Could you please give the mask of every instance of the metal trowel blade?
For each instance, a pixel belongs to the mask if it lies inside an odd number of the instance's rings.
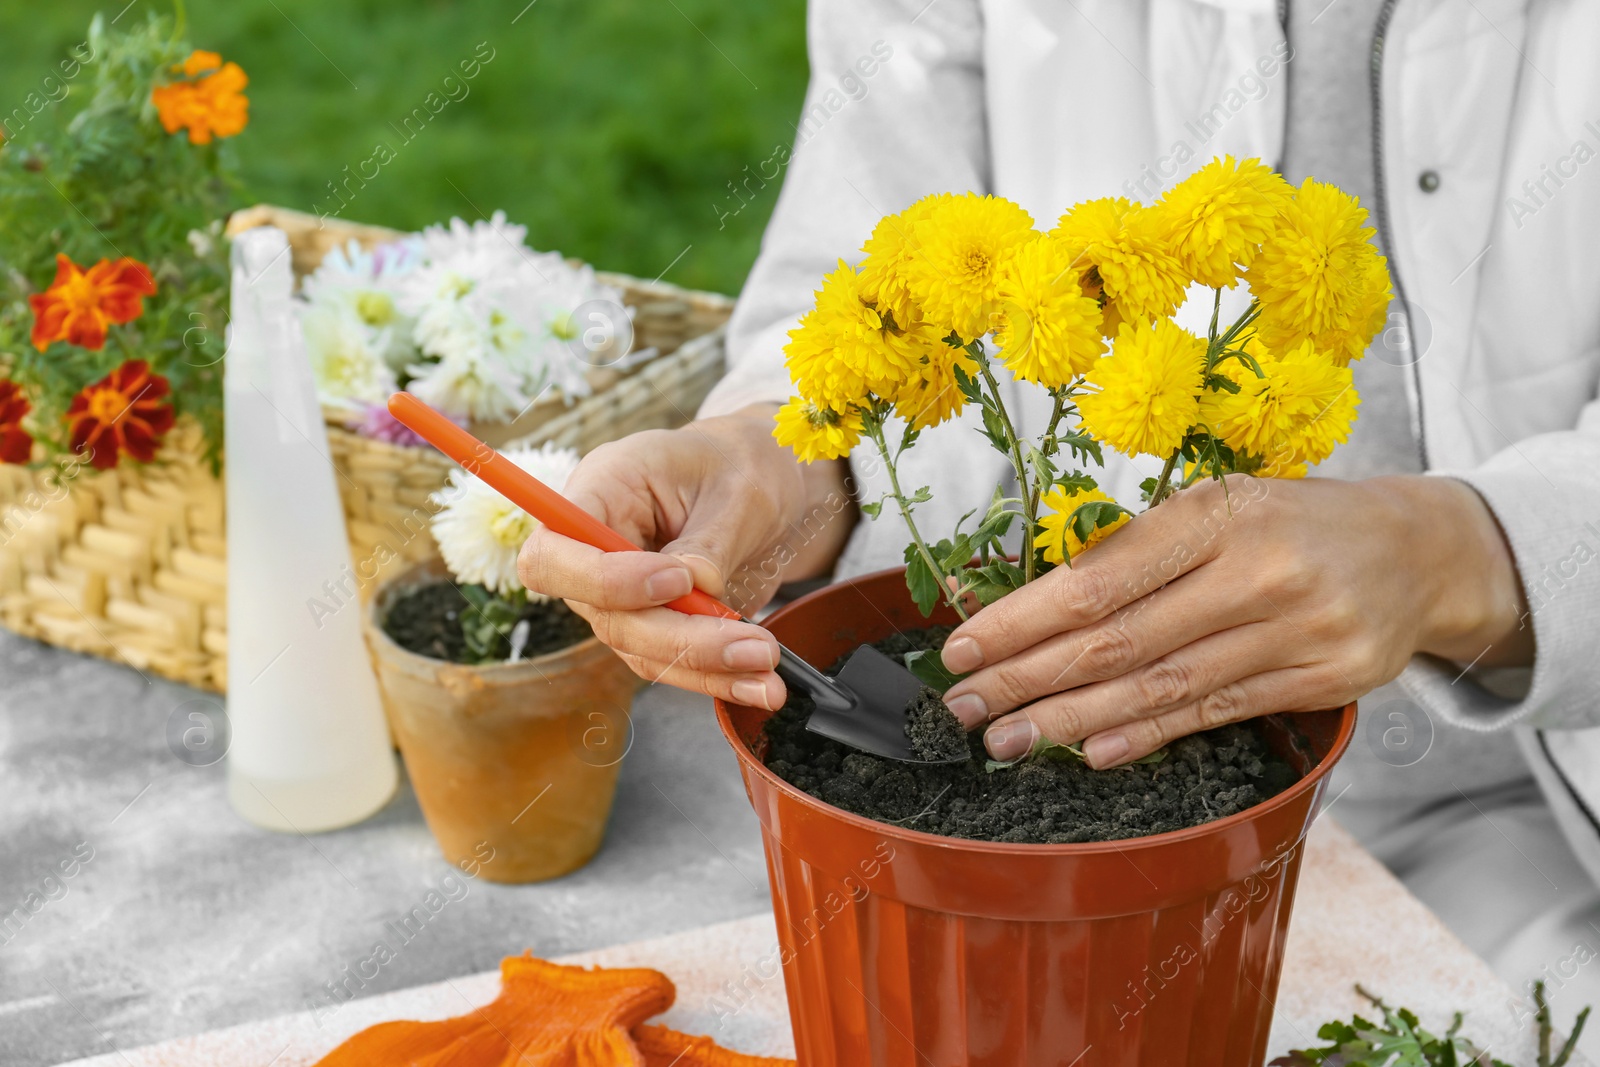
[[[854,652],[834,680],[834,688],[841,691],[838,700],[818,701],[806,727],[811,731],[867,753],[900,762],[925,764],[962,762],[966,757],[944,760],[926,760],[916,752],[906,733],[906,708],[919,694],[924,684],[903,665],[868,645],[862,645]]]

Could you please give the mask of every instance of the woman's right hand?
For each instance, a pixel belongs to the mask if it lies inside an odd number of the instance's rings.
[[[828,573],[854,524],[857,510],[845,487],[844,460],[803,465],[772,438],[774,406],[759,406],[671,430],[647,430],[597,448],[585,457],[564,487],[566,497],[647,551],[606,553],[539,527],[523,546],[519,559],[520,580],[531,591],[565,599],[640,677],[760,708],[777,709],[785,700],[785,688],[774,672],[778,642],[764,627],[704,616],[688,616],[662,606],[698,587],[747,615],[766,603],[781,583]]]

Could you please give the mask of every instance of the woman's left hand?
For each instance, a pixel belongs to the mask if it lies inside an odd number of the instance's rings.
[[[1007,760],[1027,753],[1038,738],[1081,744],[1091,766],[1102,768],[1129,762],[1187,734],[1263,714],[1339,707],[1397,676],[1414,653],[1424,652],[1479,666],[1530,664],[1534,647],[1522,587],[1499,527],[1475,490],[1447,477],[1394,476],[1354,482],[1329,479],[1269,480],[1233,476],[1227,486],[1206,482],[1171,497],[1079,557],[979,612],[952,634],[942,653],[947,669],[972,674],[946,693],[947,703],[970,729],[990,721],[984,741],[993,758]]]

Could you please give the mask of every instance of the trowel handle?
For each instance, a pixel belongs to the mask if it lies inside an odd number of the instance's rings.
[[[551,530],[606,552],[640,551],[639,547],[553,490],[409,392],[395,392],[388,401],[388,409],[393,417]],[[742,615],[697,588],[665,606],[686,614],[714,616],[743,622]]]

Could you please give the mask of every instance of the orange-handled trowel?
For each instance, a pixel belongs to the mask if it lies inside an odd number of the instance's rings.
[[[836,678],[827,676],[781,644],[776,672],[788,686],[807,695],[816,707],[807,724],[811,731],[874,755],[907,763],[956,762],[921,758],[913,748],[905,730],[907,707],[921,692],[922,683],[903,666],[866,644],[856,649]],[[607,552],[641,550],[629,541],[411,394],[399,391],[389,399],[388,410],[399,421],[553,531]],[[666,605],[680,612],[748,622],[741,614],[698,589]]]

